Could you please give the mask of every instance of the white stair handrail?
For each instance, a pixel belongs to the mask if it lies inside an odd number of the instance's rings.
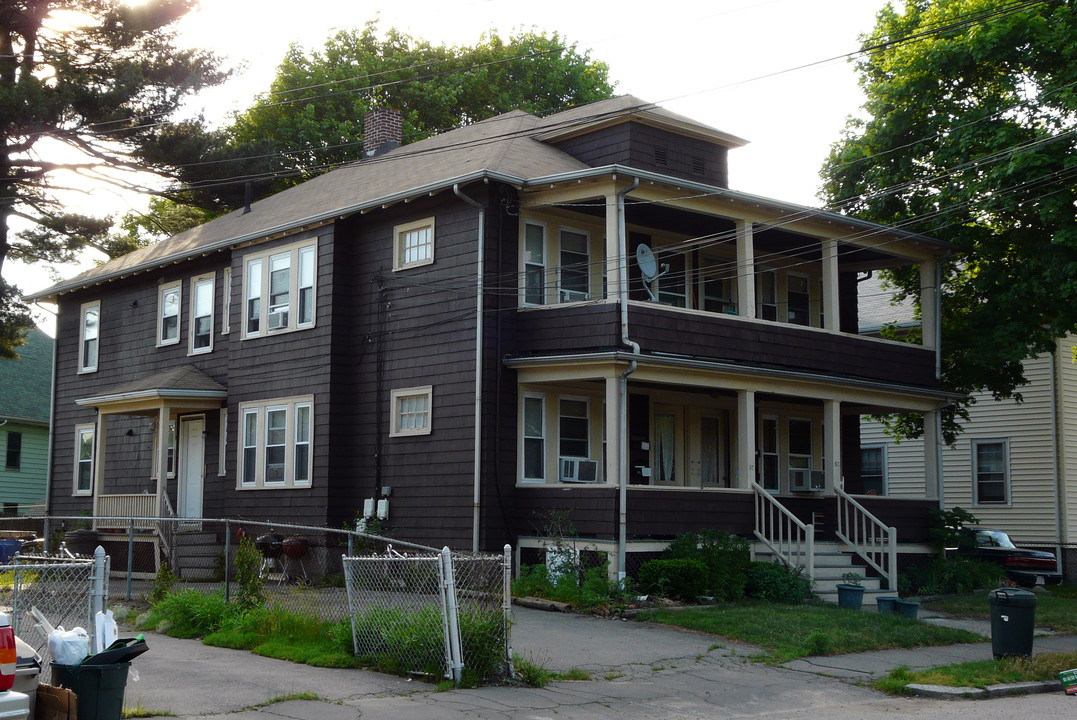
[[[793,568],[802,568],[809,581],[814,579],[814,526],[804,523],[797,518],[770,493],[755,481],[749,481],[755,495],[755,536],[771,550],[786,565]]]
[[[897,528],[888,526],[877,518],[853,497],[839,487],[835,489],[837,504],[837,537],[886,579],[889,591],[897,591]]]

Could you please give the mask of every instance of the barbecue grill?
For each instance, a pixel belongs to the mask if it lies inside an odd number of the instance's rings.
[[[292,536],[284,539],[282,543],[282,550],[286,558],[285,562],[286,568],[286,576],[290,580],[292,579],[289,570],[297,563],[301,571],[301,576],[295,576],[294,579],[298,582],[300,581],[307,585],[311,585],[311,581],[308,575],[302,558],[306,555],[309,549],[309,542],[306,537],[296,536]]]
[[[284,551],[284,542],[282,536],[275,534],[265,534],[256,538],[254,545],[263,557],[263,561],[260,570],[260,575],[267,576],[272,572],[277,572],[281,573],[278,583],[284,578],[285,570],[281,558]]]

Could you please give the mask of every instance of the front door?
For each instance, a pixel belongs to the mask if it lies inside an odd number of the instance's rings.
[[[203,416],[180,418],[179,452],[178,513],[181,517],[202,518],[204,471],[204,439],[205,421]]]

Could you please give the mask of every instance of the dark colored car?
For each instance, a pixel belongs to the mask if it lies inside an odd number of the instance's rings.
[[[969,539],[969,543],[962,543],[955,551],[960,556],[996,563],[1005,571],[1006,576],[1023,587],[1033,587],[1041,577],[1044,585],[1056,585],[1063,581],[1054,553],[1049,552],[1016,547],[1005,531],[975,527],[961,530]]]

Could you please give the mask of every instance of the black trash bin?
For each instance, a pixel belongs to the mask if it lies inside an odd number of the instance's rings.
[[[1031,656],[1032,652],[1035,618],[1036,598],[1035,594],[1026,590],[1007,588],[998,588],[988,593],[991,614],[992,646],[995,659],[1007,656]]]
[[[96,665],[84,663],[77,665],[64,665],[53,662],[51,666],[52,672],[52,682],[74,692],[77,697],[77,720],[120,720],[122,716],[124,695],[130,662],[114,663]]]

